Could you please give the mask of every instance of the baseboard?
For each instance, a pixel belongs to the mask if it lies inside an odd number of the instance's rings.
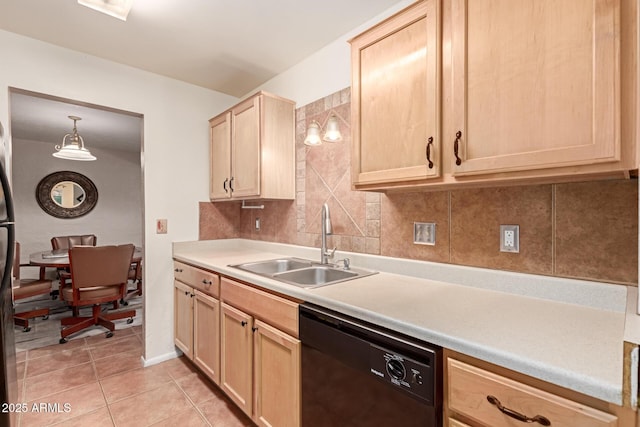
[[[177,351],[173,351],[150,359],[145,359],[144,356],[141,356],[142,363],[145,368],[162,362],[176,358],[182,355],[182,353]]]

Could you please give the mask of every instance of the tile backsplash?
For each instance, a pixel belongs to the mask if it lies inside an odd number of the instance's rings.
[[[320,214],[322,203],[330,206],[334,234],[329,239],[329,245],[342,250],[546,275],[638,285],[638,184],[636,180],[623,180],[562,184],[386,194],[352,191],[350,177],[351,138],[350,133],[350,87],[296,109],[296,201],[264,201],[264,210],[242,210],[238,202],[200,202],[200,240],[239,237],[316,247],[320,246]],[[307,126],[314,120],[324,126],[330,114],[336,114],[344,140],[308,148],[303,142]],[[499,252],[499,224],[516,224],[520,226],[520,253]],[[413,244],[413,222],[436,222],[436,242],[433,246]],[[260,218],[260,230],[255,229],[256,218]]]

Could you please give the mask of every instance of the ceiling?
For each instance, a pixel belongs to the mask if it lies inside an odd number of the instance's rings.
[[[0,4],[0,28],[12,32],[221,92],[236,97],[240,97],[299,62],[311,54],[399,2],[399,0],[171,0],[135,0],[126,22],[108,16],[78,4],[76,0],[2,0]]]
[[[400,1],[395,0],[243,0],[135,0],[126,22],[108,16],[78,4],[76,0],[0,0],[0,29],[12,32],[196,85],[237,97],[242,96]],[[11,133],[14,140],[42,141],[60,144],[64,135],[71,131],[73,123],[67,116],[76,115],[84,119],[76,125],[87,146],[136,151],[140,149],[141,126],[139,117],[26,93],[11,94]]]
[[[107,110],[89,105],[72,103],[67,100],[41,96],[35,94],[12,91],[10,98],[11,112],[11,131],[13,140],[23,140],[29,142],[49,142],[53,145],[60,144],[65,135],[71,133],[73,128],[73,121],[67,116],[76,116],[82,118],[77,123],[78,134],[82,137],[88,149],[97,148],[126,151],[141,151],[142,121],[140,116],[112,110]]]

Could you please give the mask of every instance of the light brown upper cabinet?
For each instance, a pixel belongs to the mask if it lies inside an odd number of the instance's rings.
[[[435,188],[453,185],[528,182],[556,182],[614,177],[628,177],[631,170],[637,169],[638,49],[637,0],[605,0],[557,2],[549,0],[428,0],[415,3],[352,40],[353,187],[372,190],[422,186]],[[425,157],[425,143],[432,134],[434,139],[431,153],[432,169]]]
[[[452,46],[453,124],[460,133],[458,154],[451,157],[454,175],[529,169],[615,161],[620,159],[620,111],[619,10],[618,1],[577,1],[561,2],[526,0],[517,2],[452,0]]]
[[[295,102],[264,92],[259,92],[249,98],[210,120],[210,197],[212,201],[245,199],[295,199],[295,143],[294,126]]]
[[[440,14],[437,1],[426,1],[413,5],[350,41],[352,56],[352,180],[355,185],[423,179],[440,175],[440,91],[439,87],[440,51]]]

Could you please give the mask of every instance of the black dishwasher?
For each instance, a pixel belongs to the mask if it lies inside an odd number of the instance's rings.
[[[440,347],[425,343],[318,306],[306,303],[300,306],[299,332],[302,343],[302,427],[442,427],[442,351]]]

